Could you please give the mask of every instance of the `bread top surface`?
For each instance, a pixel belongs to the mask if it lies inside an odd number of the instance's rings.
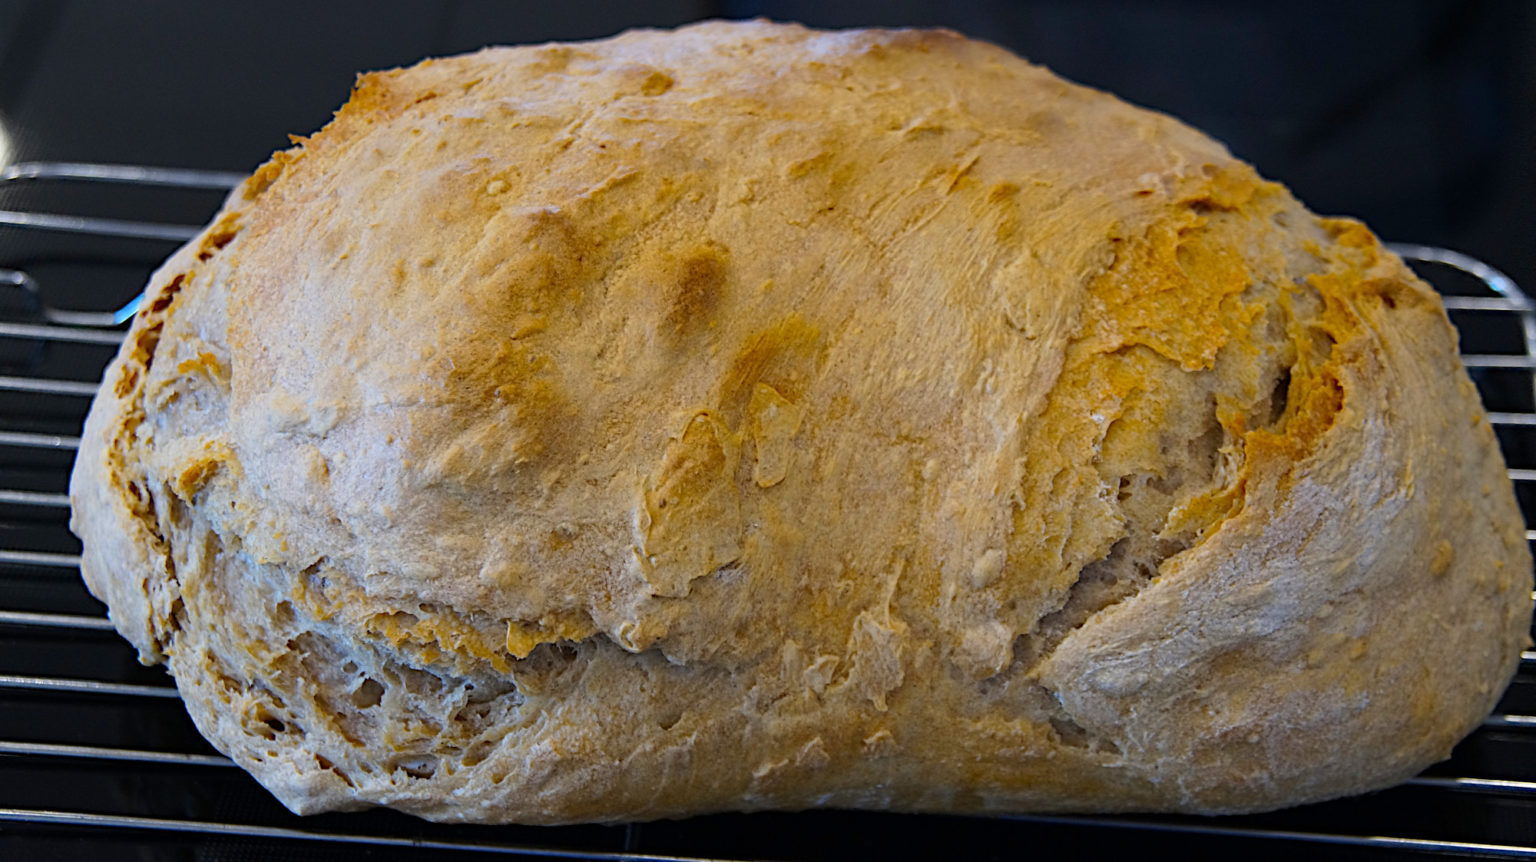
[[[87,580],[145,656],[168,659],[203,731],[299,811],[378,802],[445,819],[553,822],[823,804],[950,810],[1017,808],[1245,810],[1336,795],[1404,777],[1446,752],[1494,703],[1526,637],[1532,580],[1522,525],[1487,422],[1436,297],[1356,222],[1319,219],[1197,131],[1060,79],[995,47],[932,31],[818,32],[791,26],[718,22],[585,44],[496,49],[365,76],[331,125],[257,171],[201,237],[165,264],[94,409],[73,486]]]

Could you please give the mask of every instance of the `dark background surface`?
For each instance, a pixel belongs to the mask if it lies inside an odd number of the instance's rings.
[[[1433,243],[1470,252],[1536,286],[1536,2],[1238,3],[1111,0],[952,4],[911,0],[856,4],[789,2],[434,2],[227,3],[0,0],[0,128],[9,144],[0,161],[73,160],[249,171],[288,139],[317,129],[346,97],[355,73],[492,44],[601,37],[634,25],[671,25],[702,17],[759,15],[820,25],[944,25],[1004,44],[1064,75],[1182,117],[1219,138],[1320,212],[1356,215],[1387,239]],[[1387,852],[1213,836],[1167,835],[1000,820],[838,813],[712,817],[637,827],[559,830],[439,828],[385,812],[297,820],[237,770],[0,756],[0,859],[359,859],[358,847],[240,838],[7,827],[5,808],[45,808],[477,842],[747,858],[1018,858],[1032,853],[1233,855],[1261,858],[1387,858]],[[1410,786],[1359,799],[1257,817],[1194,822],[1204,827],[1384,834],[1536,845],[1536,796],[1446,794]],[[176,702],[9,693],[0,697],[0,738],[208,753]],[[0,267],[22,266],[41,279],[56,305],[108,307],[136,291],[169,244],[97,241],[0,228]],[[31,673],[163,686],[163,674],[139,667],[116,635],[0,627],[0,674]],[[129,189],[34,184],[0,189],[0,209],[44,209],[174,222],[206,218],[219,195],[146,194]],[[0,567],[0,608],[100,615],[72,572]],[[1536,778],[1531,731],[1480,731],[1437,774]],[[0,508],[0,546],[66,554],[77,549],[58,514]],[[0,399],[0,418],[45,433],[74,433],[84,401]],[[26,356],[0,355],[0,371],[90,377],[110,350],[50,345],[40,364]],[[67,453],[4,452],[0,486],[59,492]],[[1525,673],[1499,710],[1536,714],[1536,679]],[[1493,409],[1531,411],[1528,376],[1503,389],[1484,385],[1493,372],[1478,377],[1484,392],[1513,391],[1518,397]],[[423,852],[376,850],[366,858],[422,858]],[[78,298],[101,284],[112,297]]]
[[[12,159],[64,159],[250,170],[294,134],[313,132],[346,97],[355,72],[493,44],[602,37],[634,25],[668,26],[703,17],[759,15],[817,25],[942,25],[997,42],[1065,76],[1181,117],[1215,136],[1321,213],[1359,216],[1386,239],[1442,244],[1480,256],[1528,285],[1536,284],[1536,6],[1527,2],[1326,2],[1222,3],[1205,0],[1118,0],[951,3],[923,0],[852,3],[665,0],[658,2],[401,2],[243,3],[0,0],[0,120],[11,141]]]

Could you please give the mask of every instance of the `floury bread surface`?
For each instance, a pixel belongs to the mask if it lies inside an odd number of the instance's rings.
[[[255,172],[206,232],[163,265],[92,410],[71,487],[87,582],[146,661],[165,661],[205,735],[299,813],[383,804],[434,819],[548,823],[671,816],[718,810],[839,806],[931,811],[1263,809],[1383,787],[1445,756],[1495,703],[1526,641],[1532,583],[1522,524],[1491,432],[1436,296],[1355,221],[1318,218],[1200,133],[948,32],[822,32],[763,23],[711,23],[587,44],[495,49],[364,77],[333,123]]]

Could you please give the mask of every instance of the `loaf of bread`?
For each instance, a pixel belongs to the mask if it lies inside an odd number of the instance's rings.
[[[824,32],[766,23],[712,23],[591,43],[495,49],[365,76],[330,125],[262,166],[159,272],[91,411],[71,489],[86,581],[146,662],[167,662],[201,732],[298,813],[381,805],[444,821],[559,823],[822,806],[924,811],[1254,811],[1385,787],[1443,757],[1492,707],[1514,671],[1531,622],[1531,562],[1506,468],[1437,296],[1357,222],[1317,217],[1202,134],[947,31]]]

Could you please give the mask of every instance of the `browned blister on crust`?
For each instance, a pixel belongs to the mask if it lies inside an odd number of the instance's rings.
[[[299,813],[383,804],[438,820],[554,823],[822,805],[933,811],[1080,810],[1249,811],[1321,799],[1396,783],[1441,757],[1489,711],[1513,672],[1530,623],[1531,568],[1520,516],[1490,426],[1455,352],[1455,336],[1434,294],[1356,222],[1320,219],[1199,133],[947,32],[822,32],[763,23],[710,23],[586,44],[496,49],[366,76],[331,124],[255,172],[206,232],[164,264],[91,412],[71,488],[86,581],[146,660],[167,662],[201,731]]]

